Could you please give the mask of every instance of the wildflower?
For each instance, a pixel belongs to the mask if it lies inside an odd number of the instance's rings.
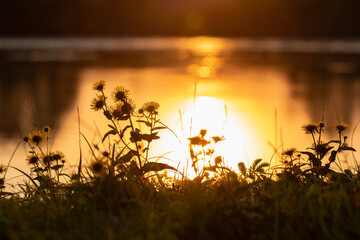
[[[54,160],[51,155],[47,155],[43,156],[42,160],[44,164],[48,166],[49,164],[50,166],[50,163]]]
[[[302,127],[305,131],[306,134],[313,134],[318,131],[318,124],[314,123],[309,123],[311,124],[304,124]]]
[[[6,166],[2,164],[0,164],[0,174],[5,172],[6,170]]]
[[[93,90],[101,91],[103,90],[105,86],[105,82],[104,80],[100,80],[100,81],[94,83],[93,86]]]
[[[134,102],[130,99],[128,99],[128,101],[123,103],[121,107],[121,109],[122,113],[128,115],[134,112],[135,108],[135,106]]]
[[[287,156],[291,158],[293,157],[293,154],[298,150],[295,148],[291,148],[284,150],[282,153],[283,156]]]
[[[148,102],[144,103],[143,108],[142,106],[143,111],[145,111],[149,113],[157,113],[155,112],[159,109],[160,105],[156,102],[150,101],[152,102]]]
[[[116,106],[111,108],[110,111],[111,111],[111,115],[117,120],[121,120],[124,114],[121,109],[122,108],[122,104],[117,104]]]
[[[34,143],[38,145],[41,141],[42,142],[45,137],[44,136],[42,132],[38,130],[34,130],[30,135],[29,133],[29,139]]]
[[[105,105],[105,97],[103,96],[98,96],[92,100],[91,104],[91,108],[95,111],[101,110]]]
[[[29,155],[26,159],[26,160],[29,165],[36,164],[38,163],[39,159],[39,157],[37,155],[33,154]]]
[[[90,167],[91,171],[95,174],[97,175],[100,174],[104,173],[106,169],[106,167],[105,163],[101,160],[93,160],[95,161],[91,162]]]
[[[29,137],[25,136],[24,138],[23,136],[23,140],[25,143],[29,142]]]
[[[43,129],[42,129],[44,133],[48,134],[50,131],[50,127],[48,126],[44,126]]]
[[[143,114],[144,112],[144,108],[143,110],[142,108],[138,110],[139,115],[140,114]]]
[[[125,102],[127,99],[129,94],[129,90],[128,90],[121,86],[122,87],[117,86],[119,87],[116,87],[112,93],[114,101],[116,102],[120,101]]]
[[[52,159],[57,161],[61,160],[65,157],[63,153],[59,151],[56,151],[51,153],[51,157]]]
[[[344,131],[349,128],[349,125],[343,122],[339,123],[337,123],[333,125],[334,127],[338,132],[340,134]]]

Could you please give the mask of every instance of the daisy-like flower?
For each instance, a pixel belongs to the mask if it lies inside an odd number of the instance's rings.
[[[49,166],[54,159],[53,159],[51,155],[45,155],[44,157],[43,155],[42,162],[47,166]]]
[[[39,160],[39,157],[37,155],[33,154],[29,155],[28,155],[26,159],[27,163],[30,165],[37,164]]]
[[[117,120],[120,120],[124,113],[123,113],[121,109],[122,105],[123,104],[116,104],[116,105],[111,107],[110,110],[112,117],[113,117]]]
[[[302,127],[304,130],[306,134],[313,134],[318,131],[318,124],[316,123],[310,123],[308,124],[304,124]]]
[[[0,174],[5,172],[6,170],[6,166],[2,164],[0,164]]]
[[[145,111],[149,113],[156,113],[160,106],[157,102],[154,102],[153,101],[149,102],[144,103],[144,105],[142,107],[143,111]]]
[[[95,175],[99,175],[104,173],[106,171],[106,167],[105,163],[101,160],[95,160],[90,163],[90,169]]]
[[[121,107],[121,110],[123,114],[127,114],[128,115],[134,112],[135,108],[135,106],[134,102],[130,99],[128,99],[125,103],[124,101]]]
[[[93,109],[95,111],[102,110],[105,105],[105,97],[103,96],[98,96],[94,98],[91,103],[91,109]]]
[[[63,153],[59,151],[56,151],[51,153],[51,157],[52,159],[57,161],[61,160],[65,157]]]
[[[337,123],[333,125],[336,130],[337,130],[339,134],[343,132],[344,131],[349,128],[349,125],[347,123],[341,122],[342,123]]]
[[[156,113],[160,106],[161,105],[156,102],[148,102],[144,103],[144,104],[141,109],[142,109],[146,112],[151,113]]]
[[[28,138],[29,140],[37,145],[42,142],[45,138],[45,137],[42,131],[36,130],[35,130],[31,133],[30,133]]]
[[[102,91],[103,90],[105,86],[105,81],[103,80],[102,80],[95,82],[93,85],[93,90],[100,91]]]
[[[291,148],[284,150],[282,153],[283,156],[289,156],[287,157],[292,158],[294,154],[297,150],[296,148]]]
[[[115,102],[122,101],[120,102],[125,102],[127,99],[129,94],[129,90],[128,90],[121,86],[122,87],[117,86],[119,87],[116,87],[112,93],[113,98]]]

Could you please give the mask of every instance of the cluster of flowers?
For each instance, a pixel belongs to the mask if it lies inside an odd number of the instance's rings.
[[[50,127],[46,126],[41,130],[35,130],[27,136],[23,137],[24,143],[28,145],[30,149],[29,154],[26,159],[27,163],[32,167],[33,171],[38,172],[36,173],[52,170],[57,170],[61,169],[64,165],[65,161],[64,157],[65,157],[63,153],[59,151],[49,151],[48,142],[49,141]],[[46,151],[41,145],[44,141],[46,144]]]
[[[109,168],[113,167],[112,164],[129,162],[133,156],[137,156],[141,167],[141,161],[140,153],[146,155],[141,158],[146,160],[150,142],[155,139],[158,139],[157,132],[152,131],[156,128],[155,125],[159,122],[157,118],[158,112],[160,105],[156,102],[145,102],[136,114],[135,108],[136,108],[134,101],[130,98],[130,94],[129,90],[121,86],[115,87],[111,94],[112,104],[109,103],[109,100],[104,91],[106,83],[103,79],[93,84],[93,89],[99,93],[93,99],[91,103],[91,108],[95,111],[102,111],[106,118],[111,122],[110,126],[110,131],[105,134],[103,140],[104,141],[108,136],[113,135],[119,139],[118,143],[123,143],[121,148],[120,144],[116,144],[116,148],[110,149],[107,151],[100,151],[99,147],[96,144],[95,149],[99,151],[102,155],[95,157],[91,162],[89,168],[96,175],[101,175],[108,172]],[[143,123],[150,128],[150,134],[145,134],[141,133],[140,129],[136,128],[131,117],[135,115],[139,119],[143,118],[145,120],[137,120],[138,124]],[[140,152],[142,139],[148,142],[148,146],[141,151]],[[130,130],[129,138],[125,138],[126,130]],[[135,143],[133,147],[130,147],[129,140],[131,143]],[[128,121],[126,123],[122,121]]]

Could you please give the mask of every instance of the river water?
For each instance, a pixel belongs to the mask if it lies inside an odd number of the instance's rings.
[[[130,91],[130,95],[138,107],[148,100],[160,103],[159,116],[177,135],[164,130],[159,134],[161,139],[153,144],[150,153],[154,156],[169,152],[163,160],[174,166],[181,165],[188,154],[187,138],[198,134],[200,129],[208,129],[208,136],[224,135],[225,141],[217,146],[217,154],[223,155],[228,165],[235,169],[239,160],[249,164],[258,157],[270,162],[274,153],[273,146],[282,148],[297,147],[300,151],[311,145],[311,137],[303,133],[301,126],[306,123],[324,120],[326,124],[326,138],[337,137],[331,125],[341,120],[350,123],[348,134],[355,148],[360,144],[360,134],[354,127],[360,119],[359,109],[360,97],[360,41],[350,40],[237,39],[204,37],[182,38],[52,38],[42,39],[30,38],[24,39],[6,38],[0,39],[0,163],[7,164],[14,152],[11,164],[29,172],[24,160],[28,150],[21,144],[14,154],[15,147],[22,137],[34,129],[47,125],[53,128],[50,148],[64,152],[70,166],[76,164],[80,156],[79,134],[79,118],[81,130],[91,143],[99,143],[108,123],[103,115],[90,109],[90,104],[96,93],[91,88],[95,81],[106,80],[106,93],[110,94],[114,87],[123,86]],[[81,148],[87,162],[90,158],[89,150],[83,138]],[[351,160],[342,164],[343,169],[354,165]],[[16,176],[15,170],[10,170],[9,175]]]

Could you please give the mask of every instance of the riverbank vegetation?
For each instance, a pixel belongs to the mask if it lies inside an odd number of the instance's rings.
[[[171,131],[159,118],[158,113],[160,105],[155,102],[146,102],[137,110],[126,87],[117,87],[110,94],[106,94],[105,81],[99,81],[93,85],[96,95],[91,103],[91,108],[108,119],[108,130],[98,144],[93,144],[80,132],[81,138],[87,142],[92,157],[86,161],[80,156],[76,167],[69,172],[64,170],[68,160],[61,151],[50,151],[48,141],[52,137],[50,126],[34,131],[22,139],[30,152],[26,158],[31,172],[25,172],[5,163],[0,164],[1,189],[0,204],[0,239],[243,239],[357,239],[360,235],[360,178],[359,167],[346,133],[349,126],[342,122],[331,126],[339,137],[331,140],[324,139],[325,123],[310,123],[302,126],[311,143],[307,149],[288,148],[274,153],[280,160],[276,166],[271,159],[256,159],[249,167],[240,161],[237,169],[229,168],[222,157],[216,155],[216,143],[225,140],[223,136],[208,136],[205,129],[188,138],[189,154],[185,170],[167,163],[165,157],[152,158],[148,152],[154,141],[160,138],[159,131]],[[9,167],[22,173],[25,180],[12,187],[7,184],[6,173]],[[353,169],[343,169],[341,163],[345,158],[353,161]],[[191,179],[188,175],[187,169],[192,169],[195,174]]]

